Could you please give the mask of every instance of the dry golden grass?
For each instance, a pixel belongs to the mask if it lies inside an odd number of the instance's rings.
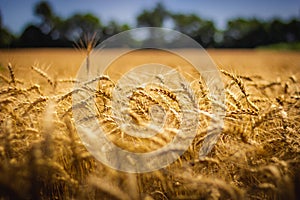
[[[71,114],[72,108],[71,96],[75,92],[72,87],[77,70],[86,54],[70,50],[45,50],[22,50],[0,51],[1,74],[0,79],[0,199],[299,199],[300,177],[300,97],[299,80],[300,58],[299,53],[285,52],[241,51],[224,51],[210,50],[209,52],[220,68],[226,91],[226,113],[224,130],[216,145],[206,158],[198,160],[198,153],[206,133],[208,117],[203,115],[199,120],[201,124],[199,131],[192,144],[185,154],[177,161],[164,169],[149,173],[139,174],[122,173],[109,168],[97,161],[88,153],[78,137]],[[159,104],[165,109],[172,108],[171,119],[175,119],[168,128],[176,129],[178,125],[176,117],[180,109],[177,104],[176,95],[164,88],[156,87],[146,88],[132,94],[130,105],[132,118],[137,123],[146,123],[149,117],[148,107],[154,104]],[[107,128],[107,132],[112,131],[115,122],[109,118],[110,108],[103,105],[103,101],[111,101],[111,88],[118,75],[113,75],[97,80],[99,84],[95,97],[99,110],[99,123]],[[200,78],[191,85],[199,101],[199,108],[209,114],[211,105],[206,85]],[[153,150],[168,142],[168,138],[158,138],[154,141],[142,141],[138,149],[142,152]],[[126,67],[144,61],[149,56],[141,54],[140,59],[121,62]],[[118,143],[117,139],[122,137],[120,131],[111,139],[121,146],[128,149],[127,143]],[[157,59],[168,64],[170,58],[156,53]],[[178,65],[186,65],[182,61],[178,60]],[[145,148],[141,144],[150,144]],[[127,138],[129,143],[133,138]],[[171,131],[167,136],[172,136]]]

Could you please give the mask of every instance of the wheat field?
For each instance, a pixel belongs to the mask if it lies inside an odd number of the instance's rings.
[[[95,159],[86,149],[79,138],[74,124],[72,99],[73,89],[77,72],[86,55],[84,51],[61,49],[19,49],[17,50],[0,50],[0,199],[142,199],[146,200],[159,199],[300,199],[300,80],[300,53],[250,50],[208,50],[209,54],[217,65],[225,88],[226,98],[226,115],[224,119],[224,127],[220,137],[213,149],[205,158],[199,159],[198,154],[204,140],[211,110],[211,98],[206,84],[197,73],[190,85],[196,95],[199,109],[208,114],[199,117],[200,126],[195,138],[185,153],[175,162],[165,168],[147,173],[125,173],[110,168]],[[149,106],[157,104],[166,109],[171,108],[169,129],[178,129],[179,119],[175,117],[180,113],[176,95],[167,89],[158,87],[150,88],[145,87],[134,93],[130,98],[131,119],[138,124],[142,124],[149,120]],[[118,76],[113,73],[96,80],[99,86],[94,97],[95,102],[99,109],[99,123],[108,133],[116,129],[116,122],[110,118],[111,112],[110,104],[112,97],[111,90]],[[140,152],[151,151],[169,143],[170,131],[164,140],[134,141],[136,148],[130,149],[133,140],[130,136],[123,137],[121,130],[109,137],[120,147]],[[122,65],[122,69],[147,61],[154,52],[141,52],[136,59],[122,60],[115,65]],[[185,63],[162,54],[155,54],[158,60],[166,64],[175,63],[184,69]],[[74,106],[84,106],[83,103]]]

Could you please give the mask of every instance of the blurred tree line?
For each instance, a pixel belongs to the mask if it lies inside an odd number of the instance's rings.
[[[228,21],[225,30],[218,30],[213,21],[202,18],[194,14],[176,13],[171,12],[164,7],[163,4],[158,3],[153,9],[143,10],[137,17],[137,27],[168,27],[177,30],[190,36],[206,48],[251,48],[279,43],[296,43],[300,42],[300,20],[296,18],[291,19],[283,22],[280,18],[264,21],[254,18],[249,19],[239,18]],[[95,16],[89,13],[85,14],[79,13],[73,15],[66,19],[62,18],[55,13],[47,1],[42,1],[35,5],[34,10],[35,16],[39,19],[39,23],[28,25],[19,37],[14,36],[2,25],[1,12],[0,15],[0,47],[71,47],[83,40],[96,38],[102,41],[111,36],[120,32],[133,28],[126,24],[120,24],[114,20],[105,25]]]

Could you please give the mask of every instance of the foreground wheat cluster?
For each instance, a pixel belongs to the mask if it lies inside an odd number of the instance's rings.
[[[294,75],[283,80],[269,81],[259,76],[248,77],[221,70],[226,92],[226,110],[225,125],[219,141],[205,159],[198,160],[198,152],[205,137],[211,107],[209,91],[201,79],[191,83],[199,103],[199,109],[208,114],[200,117],[200,128],[191,146],[179,160],[165,168],[151,173],[137,174],[124,173],[113,170],[94,159],[86,150],[77,135],[71,110],[84,106],[84,102],[72,106],[72,94],[77,91],[71,89],[75,80],[59,80],[52,77],[37,66],[32,66],[32,72],[42,77],[38,84],[21,80],[15,76],[12,64],[8,64],[7,73],[0,77],[0,199],[295,199],[299,198],[300,148],[300,98],[299,81]],[[130,97],[131,119],[140,125],[149,119],[149,105],[160,104],[164,109],[171,108],[173,113],[169,117],[172,130],[178,128],[179,119],[175,117],[180,109],[177,104],[176,96],[166,89],[157,87],[150,89],[145,88],[137,91]],[[94,97],[98,110],[99,123],[110,133],[116,128],[115,122],[110,116],[111,91],[114,85],[110,77],[102,76],[84,85],[97,81],[99,85]],[[147,149],[140,145],[140,152],[146,152],[160,147],[169,141],[167,137],[165,140],[149,141]],[[110,139],[115,140],[123,136],[119,130]],[[121,146],[127,144],[115,142]],[[127,142],[132,140],[128,137]]]

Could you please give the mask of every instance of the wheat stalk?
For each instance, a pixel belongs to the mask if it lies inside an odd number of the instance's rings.
[[[38,68],[34,66],[31,66],[31,68],[41,76],[46,79],[49,84],[54,87],[56,84],[57,83],[53,83],[55,82],[49,77],[47,73]]]
[[[8,63],[7,67],[8,67],[9,72],[11,80],[10,83],[13,83],[14,87],[16,84],[15,73],[14,73],[11,63]]]

